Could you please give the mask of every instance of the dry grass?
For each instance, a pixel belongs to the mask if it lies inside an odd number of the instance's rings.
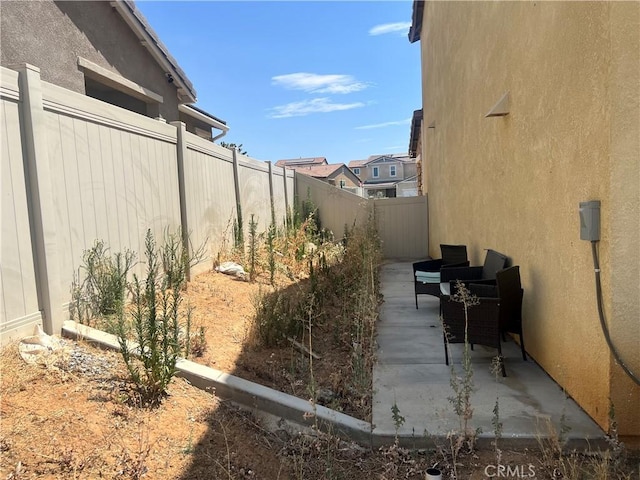
[[[485,467],[496,462],[494,450],[460,455],[453,466],[450,458],[433,452],[404,450],[396,445],[375,451],[345,442],[332,435],[300,433],[281,426],[272,431],[250,414],[238,410],[215,398],[215,392],[202,392],[178,377],[170,383],[166,399],[154,409],[140,407],[119,354],[68,341],[67,353],[51,358],[43,365],[26,365],[13,344],[1,350],[2,383],[1,388],[0,479],[92,479],[96,478],[131,479],[339,479],[360,480],[423,479],[425,469],[437,464],[449,479],[455,470],[460,478],[485,478]],[[365,290],[363,296],[322,297],[311,326],[298,340],[318,354],[311,370],[309,355],[288,341],[277,347],[265,347],[255,340],[255,299],[277,290],[299,292],[311,287],[308,265],[309,252],[294,260],[309,240],[297,231],[288,244],[279,244],[275,287],[271,284],[264,249],[258,259],[259,271],[253,284],[211,271],[196,277],[186,288],[184,307],[193,307],[192,333],[203,328],[206,347],[198,362],[307,399],[311,396],[329,406],[366,419],[370,411],[371,387],[366,378],[355,391],[355,374],[370,371],[373,360],[373,331],[377,298],[375,291]],[[611,476],[610,462],[593,457],[550,454],[543,451],[501,452],[504,465],[534,465],[541,478],[552,478],[556,468],[567,478],[628,478]],[[316,278],[316,293],[322,291],[323,283],[350,293],[353,286],[344,275],[342,271],[330,268],[325,279]],[[366,361],[355,366],[351,361],[355,347],[360,348],[367,342]],[[334,246],[325,257],[334,262],[343,254]],[[359,321],[354,324],[334,322],[344,314]],[[365,257],[352,252],[348,265]],[[377,281],[373,273],[369,283],[375,286]]]

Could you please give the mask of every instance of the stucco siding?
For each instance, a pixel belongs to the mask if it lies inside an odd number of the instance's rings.
[[[610,7],[610,28],[612,56],[609,99],[612,109],[610,130],[612,167],[609,180],[611,212],[610,226],[611,298],[607,313],[613,341],[625,362],[638,373],[640,369],[640,258],[640,156],[640,52],[640,6],[636,3],[635,8],[614,3]],[[616,420],[625,426],[625,432],[635,432],[640,437],[640,416],[638,409],[640,402],[640,390],[616,364],[611,365],[611,398],[616,408]],[[640,446],[640,438],[635,441]]]
[[[38,1],[22,1],[0,2],[0,17],[1,37],[0,62],[2,66],[13,66],[25,63],[36,65],[41,69],[41,76],[43,80],[79,93],[85,93],[84,74],[78,66],[78,57],[82,57],[104,68],[155,92],[164,97],[159,112],[168,121],[178,120],[176,85],[168,83],[164,72],[120,16],[107,2],[96,1],[88,2],[54,2],[50,0]]]
[[[435,124],[435,129],[428,129],[423,146],[423,174],[429,194],[429,229],[431,254],[436,256],[439,243],[467,243],[472,264],[482,264],[486,247],[506,253],[514,264],[520,265],[524,289],[524,325],[529,353],[606,429],[612,378],[619,376],[602,334],[598,318],[590,244],[579,237],[578,202],[593,199],[602,200],[602,236],[599,246],[606,309],[614,332],[635,332],[635,346],[639,342],[638,328],[619,315],[624,310],[638,318],[638,176],[638,4],[560,2],[428,2],[425,8],[421,40],[423,75],[423,106],[426,125]],[[629,410],[629,397],[639,402],[640,388],[630,389],[620,415],[625,418],[625,434],[637,434],[638,412]],[[506,117],[483,118],[506,91],[510,92],[510,112]],[[637,371],[640,366],[637,353],[629,356]],[[619,294],[611,294],[627,281],[631,284]]]
[[[356,183],[355,182],[352,176],[348,175],[341,171],[334,179],[335,183],[335,185],[339,187],[341,181],[344,181],[346,187],[358,187],[360,182]]]

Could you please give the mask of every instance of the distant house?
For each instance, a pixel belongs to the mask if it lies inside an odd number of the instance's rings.
[[[1,45],[0,65],[10,68],[26,63],[39,67],[41,78],[45,81],[143,115],[169,122],[184,121],[186,130],[213,141],[212,128],[218,130],[216,139],[228,132],[225,122],[192,105],[196,102],[196,92],[191,82],[131,0],[81,2],[32,1],[0,2]]]
[[[314,158],[305,158],[285,160],[280,160],[276,162],[276,166],[289,168],[294,170],[298,173],[304,174],[318,179],[342,189],[345,189],[362,196],[361,182],[359,178],[350,168],[343,164],[328,164],[326,158],[322,157],[316,157]]]
[[[278,160],[275,165],[281,167],[286,167],[295,169],[295,167],[317,166],[320,165],[328,165],[328,160],[324,157],[311,157],[309,158],[285,159]]]
[[[362,180],[366,197],[392,198],[398,196],[414,196],[418,194],[416,161],[406,154],[390,154],[386,155],[374,155],[365,160],[357,160],[349,162],[349,167]]]

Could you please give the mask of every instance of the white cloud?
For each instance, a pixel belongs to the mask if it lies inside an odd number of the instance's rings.
[[[283,118],[297,116],[305,116],[314,113],[325,113],[363,107],[365,104],[361,102],[349,103],[333,103],[330,99],[326,98],[317,98],[310,100],[306,100],[298,102],[294,102],[272,108],[271,118]]]
[[[375,26],[369,30],[369,35],[374,36],[392,33],[396,33],[400,35],[404,35],[408,33],[409,29],[411,26],[411,22],[397,22],[395,23],[391,23],[383,24]]]
[[[386,122],[377,124],[373,124],[355,127],[355,129],[360,130],[372,129],[381,128],[392,126],[405,125],[409,125],[411,122],[411,117],[403,120]]]
[[[358,81],[351,75],[320,75],[312,73],[299,72],[290,74],[276,76],[272,77],[272,84],[289,89],[300,90],[311,93],[347,94],[363,90],[369,86],[366,83]]]

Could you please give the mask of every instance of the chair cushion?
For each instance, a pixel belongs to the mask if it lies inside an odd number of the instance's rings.
[[[440,272],[434,272],[416,271],[415,274],[416,280],[423,283],[440,283]]]

